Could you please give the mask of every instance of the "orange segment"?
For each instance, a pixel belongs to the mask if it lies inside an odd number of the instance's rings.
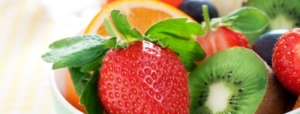
[[[80,98],[79,95],[76,94],[74,85],[73,85],[71,77],[69,72],[65,75],[67,75],[66,78],[66,91],[64,97],[65,95],[66,100],[76,108],[81,111],[84,112],[85,112],[85,110],[84,106],[79,103],[80,102]]]
[[[298,108],[300,108],[300,97],[299,95],[293,107],[293,111],[294,110]]]
[[[108,36],[108,32],[106,31],[103,23],[105,18],[106,18],[112,23],[110,18],[110,14],[112,10],[120,10],[120,12],[126,15],[128,20],[132,27],[137,29],[142,34],[144,34],[149,27],[161,20],[171,18],[187,18],[191,21],[193,21],[192,18],[178,9],[168,4],[155,0],[120,0],[111,3],[103,7],[103,8],[94,18],[88,26],[85,31],[84,34],[99,34],[103,36]]]
[[[168,13],[157,10],[144,8],[135,8],[131,9],[131,11],[132,14],[127,15],[128,21],[133,27],[137,27],[138,31],[142,32],[140,33],[145,33],[148,28],[149,27],[155,23],[163,19],[167,18],[171,18],[172,16],[169,14]],[[141,18],[135,18],[137,17],[135,16],[141,17]],[[142,17],[146,17],[144,18],[143,19]]]

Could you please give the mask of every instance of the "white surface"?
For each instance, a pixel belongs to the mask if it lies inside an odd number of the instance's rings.
[[[292,111],[285,113],[288,114],[300,114],[300,108],[299,108],[297,109],[296,109]]]
[[[53,104],[56,105],[60,105],[64,106],[62,108],[66,110],[60,110],[56,109],[59,114],[61,112],[62,114],[66,112],[71,112],[73,114],[83,114],[83,113],[74,107],[64,98],[63,94],[65,91],[65,82],[67,69],[58,69],[60,70],[55,70],[51,72],[50,80],[51,82],[51,88],[54,95],[54,99],[56,99],[58,100],[60,104]]]
[[[99,12],[101,8],[100,3],[101,0],[39,0],[42,7],[46,12],[49,17],[54,21],[58,23],[62,23],[67,24],[74,25],[74,27],[78,28],[82,28],[86,27],[95,15]]]

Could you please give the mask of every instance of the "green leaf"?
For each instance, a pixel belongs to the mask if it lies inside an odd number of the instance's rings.
[[[68,69],[70,73],[73,84],[75,88],[75,90],[78,95],[81,95],[85,86],[86,86],[86,84],[90,77],[91,77],[89,73],[84,73],[80,71],[80,68],[71,67],[69,68]]]
[[[200,47],[199,43],[195,41],[186,41],[179,39],[175,40],[165,39],[167,40],[163,40],[160,42],[164,42],[168,44],[169,46],[167,47],[171,49],[175,52],[178,53],[179,58],[183,63],[187,71],[191,71],[197,66],[195,62],[199,61],[205,58],[205,54],[204,50]],[[173,44],[170,43],[171,40]]]
[[[55,69],[67,67],[79,67],[83,65],[91,62],[97,59],[105,54],[108,49],[110,49],[112,44],[108,45],[106,42],[116,41],[115,40],[114,38],[106,39],[103,38],[97,35],[85,35],[87,36],[82,36],[66,38],[55,42],[50,45],[50,49],[52,49],[52,51],[45,53],[47,54],[42,55],[42,59],[46,61],[47,62],[53,62],[53,69]]]
[[[102,59],[98,60],[96,60],[90,63],[86,64],[81,67],[80,66],[80,71],[86,73],[88,73],[89,72],[97,69],[100,68],[100,61],[102,61]]]
[[[204,59],[205,55],[205,53],[203,49],[201,47],[198,42],[191,40],[177,38],[176,36],[168,35],[167,35],[163,33],[159,34],[151,35],[153,37],[148,39],[154,41],[155,41],[160,45],[163,47],[165,47],[169,48],[178,54],[179,58],[183,63],[187,71],[191,71],[197,66],[196,63],[196,62],[201,60]]]
[[[146,34],[146,40],[149,40],[153,42],[156,42],[163,47],[165,47],[169,48],[178,54],[179,58],[184,64],[185,67],[187,71],[191,71],[192,70],[196,67],[196,63],[194,63],[201,60],[205,57],[205,53],[204,51],[201,47],[198,42],[195,41],[195,37],[201,35],[205,32],[204,31],[201,25],[195,22],[187,22],[187,19],[184,19],[181,18],[177,19],[169,19],[158,22],[147,30]]]
[[[260,36],[269,30],[267,29],[265,29],[259,32],[247,33],[243,33],[246,37],[248,40],[250,44],[254,44],[255,42],[259,37]]]
[[[113,37],[109,38],[105,38],[105,42],[104,40],[103,44],[106,48],[107,47],[112,48],[117,46],[117,38],[116,37]]]
[[[97,69],[93,74],[91,78],[88,82],[84,89],[82,94],[80,98],[80,103],[83,104],[88,114],[102,114],[104,113],[104,109],[100,102],[100,100],[98,96],[98,88],[97,82],[99,77],[99,72]]]
[[[167,19],[159,22],[152,26],[146,31],[145,36],[150,35],[151,38],[151,35],[165,33],[163,34],[175,36],[176,38],[180,38],[194,40],[195,36],[199,36],[205,33],[204,32],[204,31],[200,24],[199,24],[195,22],[187,22],[187,19],[185,18],[177,18],[173,19]]]
[[[256,33],[262,31],[268,26],[269,22],[268,16],[256,8],[252,7],[243,7],[222,18],[222,23],[235,30],[239,31],[243,33]]]
[[[136,28],[132,29],[128,21],[126,16],[122,14],[121,14],[119,10],[114,10],[111,12],[111,16],[114,24],[116,28],[122,35],[125,39],[125,40],[129,42],[135,39],[143,39],[143,37],[139,32],[139,30],[138,32]]]

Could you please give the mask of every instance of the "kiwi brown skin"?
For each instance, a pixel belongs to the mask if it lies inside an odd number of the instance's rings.
[[[276,77],[274,73],[270,67],[265,63],[265,65],[268,71],[268,83],[267,90],[261,103],[256,112],[256,114],[283,114],[292,110],[294,104],[297,98],[298,97],[290,93],[281,86]],[[263,60],[262,58],[261,60]]]
[[[261,103],[256,112],[256,114],[283,114],[285,113],[287,109],[286,108],[287,101],[286,100],[287,96],[286,93],[279,83],[278,83],[276,78],[271,70],[269,70],[269,76],[267,90],[263,99]]]

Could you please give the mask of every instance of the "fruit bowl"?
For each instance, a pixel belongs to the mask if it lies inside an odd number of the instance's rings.
[[[67,69],[59,69],[57,70],[52,70],[50,76],[50,80],[51,88],[53,99],[55,110],[57,114],[83,114],[83,113],[70,104],[63,95],[65,93],[66,87],[64,86],[66,86],[65,82],[66,84]]]
[[[64,94],[66,90],[66,78],[68,70],[64,68],[65,69],[52,70],[50,76],[50,81],[52,94],[55,110],[57,114],[83,114],[81,111],[76,108],[71,104],[68,102],[64,96]],[[300,108],[286,113],[287,114],[299,114],[300,112]]]
[[[183,98],[186,100],[178,100],[180,104],[184,104],[185,107],[183,108],[177,104],[171,102],[172,106],[171,108],[165,107],[171,105],[165,105],[166,102],[161,103],[164,105],[155,105],[158,106],[162,106],[164,107],[152,109],[153,108],[148,108],[148,105],[139,105],[146,107],[143,111],[150,110],[148,111],[169,109],[177,113],[179,108],[174,108],[173,105],[181,107],[185,112],[196,113],[200,112],[197,106],[209,107],[214,110],[211,112],[218,112],[223,110],[228,102],[228,98],[231,107],[235,110],[239,110],[251,113],[281,113],[296,114],[300,112],[300,109],[289,112],[290,110],[289,104],[285,98],[290,98],[283,95],[286,93],[277,82],[275,77],[269,68],[266,68],[266,64],[253,51],[249,50],[250,44],[245,37],[240,38],[245,40],[245,42],[241,44],[235,44],[234,40],[230,37],[221,42],[221,44],[234,44],[233,46],[229,45],[224,49],[228,49],[221,52],[213,52],[214,55],[205,61],[190,74],[188,81],[185,81],[178,87],[176,80],[174,82],[175,86],[174,92],[182,94],[185,94],[181,96],[168,93],[178,98],[171,98],[167,95],[162,97],[156,94],[166,94],[159,91],[154,94],[153,90],[149,90],[149,93],[156,96],[151,98],[161,99],[162,98],[167,98],[170,100],[179,98],[179,99]],[[102,100],[102,105],[108,105],[104,109],[110,112],[118,112],[118,109],[114,108],[119,105],[122,107],[125,106],[136,106],[138,105],[131,105],[127,102],[134,102],[133,97],[129,98],[125,94],[124,97],[128,101],[123,102],[123,100],[119,101],[109,102],[108,97],[113,96],[111,98],[120,97],[120,92],[127,92],[125,87],[119,89],[120,86],[127,86],[133,88],[132,90],[136,93],[135,96],[145,98],[144,93],[148,94],[148,89],[147,85],[151,85],[153,81],[150,79],[140,83],[136,83],[137,79],[143,78],[147,79],[148,77],[141,73],[135,73],[140,70],[139,68],[132,70],[137,64],[141,68],[146,68],[140,63],[135,63],[119,58],[124,58],[131,54],[133,58],[139,53],[134,50],[150,52],[139,47],[144,47],[144,43],[140,41],[137,43],[127,43],[129,46],[125,50],[126,55],[122,55],[122,53],[117,53],[118,58],[114,53],[114,51],[106,52],[107,48],[113,48],[124,44],[118,44],[117,40],[114,37],[109,39],[104,40],[102,36],[91,36],[88,35],[80,37],[75,37],[68,39],[64,39],[53,43],[50,47],[54,51],[44,54],[43,59],[47,62],[54,62],[54,69],[69,67],[75,83],[74,84],[76,88],[76,92],[81,94],[81,102],[85,104],[87,110],[96,113],[103,110],[93,110],[101,106],[100,102],[98,102],[99,98]],[[170,49],[180,55],[185,54],[182,61],[185,66],[181,64],[172,65],[166,64],[162,64],[167,68],[178,65],[179,67],[174,68],[187,68],[188,71],[193,70],[194,61],[204,57],[209,57],[208,51],[206,51],[205,44],[194,40],[191,44],[181,43],[186,45],[181,46],[177,46],[179,40],[183,41],[181,37],[183,30],[192,31],[187,29],[196,28],[198,29],[202,27],[199,24],[195,23],[190,27],[185,26],[184,24],[188,25],[187,22],[175,24],[165,23],[168,22],[179,22],[171,19],[162,21],[155,24],[148,30],[146,30],[145,35],[141,35],[137,29],[131,30],[130,22],[126,20],[126,15],[121,14],[120,10],[106,11],[106,13],[111,12],[111,17],[115,26],[127,42],[128,41],[134,41],[152,39],[152,41],[159,41],[159,37],[153,37],[157,34],[152,30],[163,30],[157,33],[166,33],[162,38],[169,38],[174,41],[168,41]],[[79,101],[78,99],[75,103],[69,100],[69,96],[73,97],[73,95],[67,95],[68,91],[72,91],[69,87],[69,78],[67,69],[61,69],[59,70],[54,70],[51,75],[51,81],[55,105],[58,113],[82,113],[81,108],[75,109],[76,105],[78,105]],[[212,86],[218,90],[223,86],[225,91],[219,91],[218,95],[229,96],[223,100],[225,105],[219,107],[213,104],[220,104],[220,102],[209,101],[209,102],[203,100],[204,93],[209,93],[208,99],[211,99],[210,94],[211,90],[209,84],[214,84],[215,80],[222,85]],[[251,12],[259,13],[263,19],[247,23],[254,23],[260,21],[264,23],[260,25],[262,26],[254,27],[260,30],[267,25],[267,17],[254,8],[242,8],[242,9],[225,18],[224,20],[230,20],[234,17]],[[160,74],[164,78],[162,81],[167,81],[167,87],[173,83],[165,79],[174,79],[173,77],[169,78],[165,78],[167,76],[174,76],[172,75],[162,75],[158,72],[165,67],[161,67],[160,63],[174,63],[172,62],[156,62],[153,67],[153,71],[146,69],[143,72],[150,75],[150,71],[155,73],[154,79],[157,79],[156,73]],[[185,47],[198,47],[191,51],[196,53],[187,53],[193,56],[187,55],[181,51],[177,52],[179,47],[181,47],[181,50],[187,51]],[[119,72],[120,68],[125,69],[130,69],[132,74],[130,78],[135,77],[129,82],[133,85],[128,86],[127,80],[128,76],[127,70]],[[234,70],[237,68],[244,68],[239,66],[243,66],[257,69],[249,71],[245,76],[241,70]],[[103,79],[98,85],[97,80],[100,66],[103,66],[100,71]],[[124,84],[121,83],[122,78],[114,77],[114,72],[118,72],[124,79]],[[95,27],[96,32],[99,32],[97,28],[101,28],[102,24],[97,23],[91,25]],[[196,36],[201,35],[201,30],[194,30],[200,33],[192,33],[186,36]],[[111,86],[111,83],[105,83],[111,80],[117,82],[121,85]],[[237,34],[233,31],[228,31],[227,28],[221,29],[229,33],[233,32],[234,36],[240,36],[243,34]],[[106,91],[108,86],[108,89],[116,88],[116,90],[121,90],[115,93]],[[246,100],[238,100],[237,95],[244,95],[243,99],[250,99],[248,103]],[[172,25],[182,25],[182,27],[188,27],[185,29],[176,29],[176,27],[172,27]],[[209,80],[201,78],[200,79],[198,74],[207,75]],[[256,16],[250,16],[242,18],[237,18],[240,20],[254,20],[248,18]],[[91,74],[87,84],[86,85],[84,76]],[[254,87],[248,87],[246,82],[250,80],[257,83],[248,84]],[[204,56],[199,46],[198,42],[203,48],[203,50],[208,53]],[[225,79],[233,85],[228,88],[226,82],[221,82]],[[158,58],[153,59],[153,61],[158,60],[169,60],[170,56],[162,59]],[[207,6],[203,6],[204,12],[205,16],[207,16]],[[118,64],[125,61],[122,65],[115,67],[110,65]],[[100,87],[100,93],[97,97],[98,92],[95,87],[96,86]],[[141,108],[130,108],[132,111],[137,112],[136,109],[140,110]],[[76,86],[76,85],[84,83],[84,87],[83,88]],[[178,74],[182,75],[185,71],[181,69]],[[177,39],[176,35],[169,36],[169,32],[171,34],[176,33],[179,39]],[[206,25],[210,25],[209,19],[205,21]],[[211,27],[207,26],[207,36]],[[246,27],[245,31],[250,31],[254,30]],[[152,57],[151,60],[144,61],[149,67],[148,61],[152,61]],[[250,76],[259,76],[252,79],[249,79]],[[61,44],[68,44],[63,49]],[[231,64],[234,59],[234,63],[238,63],[242,65]],[[127,63],[133,63],[132,67],[127,65]],[[141,86],[140,84],[146,82],[146,86]],[[78,61],[73,58],[84,58]],[[204,40],[211,42],[211,34],[208,40]],[[94,54],[94,50],[102,53]],[[174,28],[174,31],[169,31],[169,28]],[[86,34],[92,33],[91,31],[87,30]],[[136,88],[140,89],[142,92],[137,92]],[[91,57],[85,58],[86,55],[92,55]],[[214,68],[211,71],[205,70],[210,68]],[[188,111],[187,111],[189,107],[195,107]],[[214,44],[206,47],[215,46],[219,46]],[[146,41],[145,46],[151,42]],[[221,38],[226,38],[224,33]],[[166,73],[172,70],[165,70],[164,70]],[[186,79],[186,74],[182,79],[182,80]],[[153,101],[150,99],[145,99],[146,101]],[[187,100],[192,98],[191,103]],[[178,71],[172,69],[173,73]],[[128,24],[125,26],[119,26],[124,24]],[[159,67],[154,66],[159,63]],[[201,90],[197,88],[201,88],[197,86],[202,86]],[[93,103],[90,101],[95,101],[98,103]],[[246,106],[240,106],[240,104],[244,104]],[[173,46],[177,49],[172,50]],[[225,63],[226,59],[230,62]],[[136,38],[136,40],[132,40],[131,38]],[[131,48],[131,46],[136,46],[135,48]],[[169,54],[160,54],[164,56]],[[139,59],[143,57],[138,55]],[[233,72],[238,75],[232,75]],[[137,99],[139,103],[142,100]],[[237,25],[234,27],[242,27]],[[122,28],[122,27],[130,26],[126,28]],[[94,42],[91,46],[90,42]],[[158,44],[162,46],[166,44]],[[231,67],[223,67],[227,65]],[[206,74],[202,72],[210,72]],[[80,78],[75,74],[79,74]],[[185,87],[187,88],[177,88],[179,87]],[[253,107],[245,107],[249,105]],[[129,108],[125,111],[130,111]],[[231,42],[226,43],[227,40]],[[82,81],[75,81],[79,79]],[[209,83],[206,81],[212,82],[214,83]],[[174,90],[168,89],[172,92]],[[183,103],[180,101],[187,101]],[[94,18],[97,20],[100,18]],[[111,26],[106,28],[112,28]],[[251,28],[253,26],[247,26]],[[173,32],[177,30],[179,32]],[[219,33],[213,33],[214,35]],[[232,55],[234,54],[240,54],[238,55]],[[176,54],[174,58],[177,58]],[[198,57],[194,57],[195,54]],[[244,80],[241,76],[244,76]],[[248,91],[250,95],[247,95]],[[190,97],[188,93],[191,93]],[[225,113],[224,111],[219,113]],[[245,57],[239,56],[244,55]],[[102,16],[104,14],[98,15]],[[204,89],[209,87],[209,89]],[[277,95],[272,93],[277,93]],[[124,111],[124,109],[119,110]],[[127,103],[126,105],[122,104]],[[153,88],[159,87],[157,86]],[[168,26],[161,26],[166,25]],[[241,47],[234,47],[239,46]],[[242,48],[247,47],[249,48]],[[189,85],[185,86],[182,85]]]

